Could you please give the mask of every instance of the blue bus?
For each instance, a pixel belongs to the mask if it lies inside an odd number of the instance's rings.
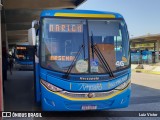
[[[16,67],[16,69],[22,70],[23,69],[31,69],[33,70],[34,53],[35,46],[34,48],[34,46],[26,45],[16,45],[14,52]]]
[[[28,32],[29,43],[36,46],[37,49],[35,59],[35,96],[36,102],[41,102],[42,110],[47,111],[74,111],[97,110],[103,110],[127,107],[129,104],[131,88],[131,80],[130,82],[131,74],[129,39],[127,27],[124,19],[121,14],[110,12],[105,12],[85,10],[45,10],[41,12],[40,21],[33,20],[32,27]],[[36,33],[35,25],[39,27]]]

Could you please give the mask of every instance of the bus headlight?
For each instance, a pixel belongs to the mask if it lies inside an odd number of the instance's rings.
[[[54,92],[61,92],[63,90],[59,88],[41,79],[41,83],[48,89]]]
[[[115,90],[123,90],[124,89],[130,84],[131,80],[130,79],[128,80],[117,87],[116,86]]]

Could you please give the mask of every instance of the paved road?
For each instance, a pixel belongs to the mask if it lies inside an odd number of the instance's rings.
[[[78,120],[82,119],[81,116],[85,120],[90,120],[88,119],[97,120],[114,120],[116,119],[121,120],[125,120],[132,119],[139,120],[143,119],[141,117],[131,118],[124,117],[112,118],[107,118],[107,114],[112,114],[114,110],[115,111],[160,111],[160,75],[156,75],[141,73],[137,73],[133,72],[132,75],[132,90],[130,106],[128,108],[120,109],[116,109],[104,112],[91,112],[77,113],[79,112],[71,113],[64,113],[64,112],[54,117],[55,120],[63,120],[74,119]],[[40,107],[34,103],[34,99],[33,78],[33,72],[20,71],[18,72],[15,71],[12,76],[10,74],[8,81],[5,81],[5,111],[24,111],[28,110],[29,111],[40,110]],[[150,120],[158,120],[158,118],[143,118],[146,120],[146,119]],[[73,117],[72,118],[68,117],[61,117],[64,116],[68,116],[68,115]],[[28,119],[34,119],[32,118],[25,118]],[[126,112],[127,115],[130,112]],[[54,119],[52,118],[46,118],[49,119]],[[93,115],[97,117],[92,117]]]
[[[3,82],[5,87],[4,90],[4,110],[7,111],[26,111],[24,110],[30,111],[34,110],[33,107],[34,105],[35,107],[34,98],[34,92],[33,83],[34,85],[33,76],[33,71],[13,71],[13,73],[11,76],[8,71],[8,80]]]

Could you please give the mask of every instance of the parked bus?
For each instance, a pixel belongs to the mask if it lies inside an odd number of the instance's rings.
[[[126,24],[124,18],[119,13],[106,12],[83,10],[45,10],[41,12],[40,21],[33,21],[31,30],[30,28],[28,36],[30,44],[36,45],[37,49],[35,60],[35,97],[37,102],[41,102],[42,110],[47,111],[72,111],[95,110],[104,110],[116,108],[120,108],[127,107],[129,104],[131,88],[130,89],[131,80],[130,82],[131,75],[129,43],[129,38]],[[36,33],[36,31],[34,27],[35,25],[40,27],[39,28]]]
[[[34,58],[33,60],[34,56],[34,48],[35,50],[34,46],[26,45],[16,45],[14,53],[15,58],[16,68],[17,69],[21,70],[23,69],[27,70],[25,69],[29,70],[27,69],[33,70],[33,64]]]

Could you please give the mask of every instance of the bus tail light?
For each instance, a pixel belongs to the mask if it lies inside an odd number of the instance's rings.
[[[61,92],[63,90],[59,88],[41,79],[41,83],[48,89],[54,92]]]

